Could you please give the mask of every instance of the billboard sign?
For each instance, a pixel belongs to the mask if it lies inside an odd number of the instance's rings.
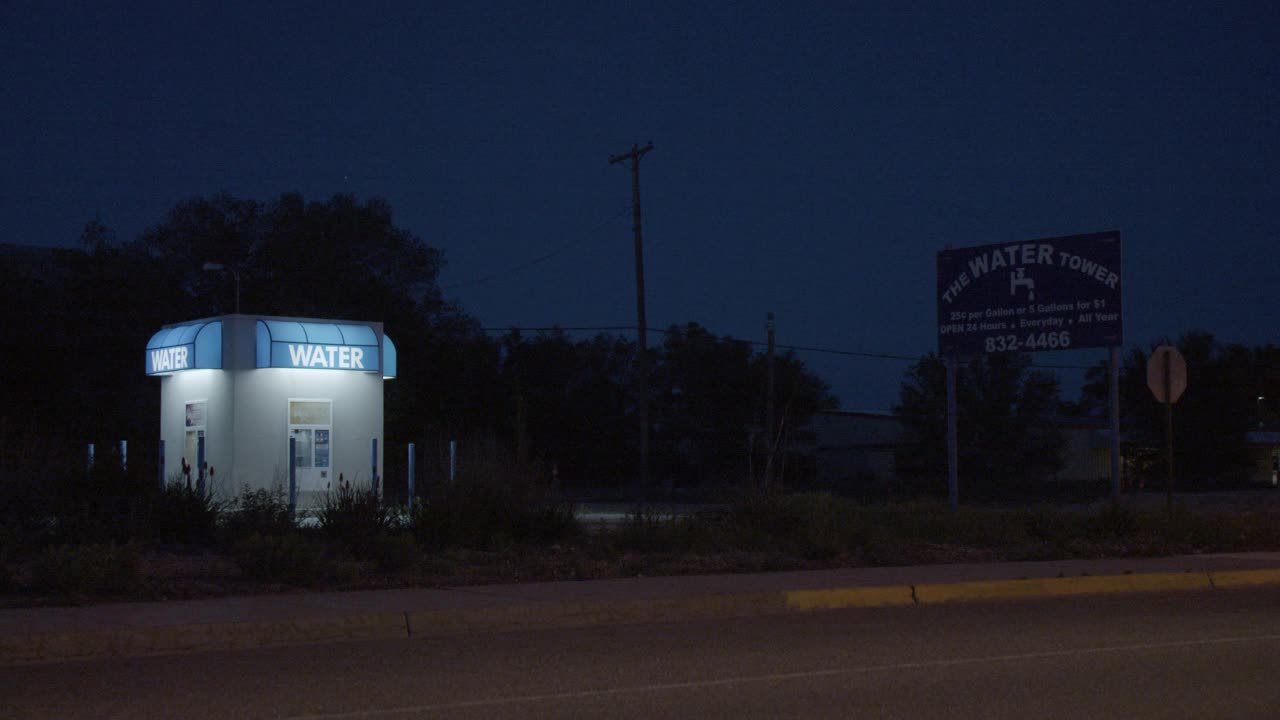
[[[1118,346],[1122,344],[1121,276],[1121,245],[1119,232],[1108,232],[945,250],[937,254],[937,298],[938,344],[940,354],[968,354],[989,352],[1034,351]]]

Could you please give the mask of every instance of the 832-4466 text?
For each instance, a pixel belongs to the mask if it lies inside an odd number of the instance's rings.
[[[1023,351],[1064,349],[1070,347],[1071,340],[1069,331],[1059,331],[1057,332],[1048,332],[1032,333],[1025,336],[1020,336],[1012,334],[985,337],[985,352]]]

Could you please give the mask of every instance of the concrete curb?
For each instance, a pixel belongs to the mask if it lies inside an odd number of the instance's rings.
[[[262,647],[327,643],[349,641],[404,638],[408,636],[405,613],[363,613],[280,621],[213,623],[201,623],[35,634],[0,637],[0,667],[29,664],[115,657],[133,657],[227,650],[242,650]]]
[[[103,658],[147,656],[382,639],[428,638],[459,634],[733,617],[746,617],[850,608],[874,608],[1106,594],[1253,588],[1280,585],[1280,569],[1259,569],[1013,579],[715,594],[671,599],[527,602],[475,608],[336,613],[278,621],[196,623],[6,635],[0,637],[0,667]]]

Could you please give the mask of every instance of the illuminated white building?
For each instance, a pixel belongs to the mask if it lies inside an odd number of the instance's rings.
[[[298,506],[315,505],[328,489],[336,489],[339,475],[354,485],[368,486],[382,468],[384,380],[396,376],[396,346],[383,333],[381,323],[228,314],[164,327],[151,338],[146,349],[146,374],[161,377],[161,461],[168,480],[183,480],[186,471],[194,484],[203,478],[210,490],[222,498],[237,495],[243,487],[289,490],[289,446],[293,439]]]

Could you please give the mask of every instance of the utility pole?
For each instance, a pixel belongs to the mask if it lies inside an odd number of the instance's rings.
[[[642,147],[634,143],[630,152],[609,157],[609,164],[615,164],[629,160],[631,165],[633,206],[633,227],[635,256],[638,330],[637,382],[638,408],[640,427],[640,464],[635,482],[637,495],[647,490],[649,479],[649,445],[647,329],[645,309],[645,292],[644,288],[639,166],[642,156],[654,148],[650,142]]]
[[[775,324],[774,313],[770,312],[767,315],[767,377],[765,423],[767,450],[763,486],[767,490],[771,487],[776,450],[778,443],[776,434],[775,411]]]

